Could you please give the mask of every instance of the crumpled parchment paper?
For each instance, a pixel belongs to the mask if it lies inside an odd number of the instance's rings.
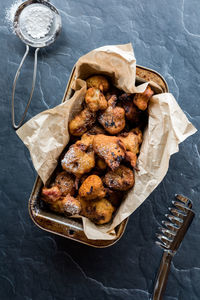
[[[96,74],[104,74],[111,77],[115,86],[128,93],[140,93],[144,91],[148,83],[141,84],[140,86],[135,87],[136,71],[136,61],[131,43],[117,46],[106,46],[96,49],[81,57],[76,64],[75,73],[75,78],[73,85],[75,92],[71,99],[59,105],[52,109],[44,111],[31,119],[18,130],[17,134],[28,148],[35,168],[45,185],[57,165],[57,161],[62,151],[69,141],[68,122],[73,118],[75,114],[81,110],[81,105],[84,100],[86,89],[86,84],[84,80],[91,75]],[[138,167],[139,171],[135,173],[135,185],[128,193],[126,198],[120,206],[111,224],[100,226],[96,225],[86,218],[82,216],[84,231],[86,235],[89,239],[112,239],[116,238],[115,227],[134,212],[158,185],[162,180],[166,174],[168,169],[170,156],[179,150],[178,145],[189,136],[195,133],[196,129],[189,121],[171,93],[164,93],[154,95],[151,100],[148,108],[149,114],[148,125],[144,133],[144,137],[138,160]]]

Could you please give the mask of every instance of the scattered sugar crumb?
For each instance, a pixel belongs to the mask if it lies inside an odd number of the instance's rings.
[[[23,2],[22,0],[17,0],[13,2],[13,3],[10,7],[6,9],[5,14],[5,18],[6,22],[14,34],[14,29],[13,25],[14,19],[15,14],[18,8]]]

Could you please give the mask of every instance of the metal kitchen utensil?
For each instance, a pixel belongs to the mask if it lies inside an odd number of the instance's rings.
[[[24,120],[30,104],[32,98],[35,85],[37,68],[37,58],[38,52],[40,48],[48,46],[54,42],[61,30],[62,25],[60,16],[56,8],[46,0],[28,0],[20,5],[17,10],[15,14],[14,21],[14,30],[16,34],[26,45],[26,50],[16,73],[13,84],[12,97],[12,125],[14,129],[18,129],[22,124]],[[29,52],[29,46],[36,48],[35,50],[34,67],[33,72],[32,87],[29,99],[24,112],[20,121],[17,126],[15,123],[15,115],[14,100],[16,84],[18,78],[23,64]]]
[[[163,248],[164,250],[158,273],[153,295],[153,300],[161,300],[166,287],[169,272],[172,258],[176,253],[190,225],[195,215],[195,214],[192,210],[192,204],[191,200],[181,195],[174,195],[178,201],[172,201],[173,207],[169,209],[171,213],[165,215],[169,221],[161,221],[165,227],[159,228],[162,233],[157,234],[159,241],[156,241],[156,244]]]

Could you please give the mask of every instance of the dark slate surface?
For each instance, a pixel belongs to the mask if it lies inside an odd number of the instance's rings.
[[[30,193],[36,176],[28,152],[11,127],[10,107],[12,83],[16,70],[24,51],[25,47],[11,31],[5,21],[5,9],[12,4],[12,0],[0,1],[0,99],[1,103],[0,132],[0,158],[1,162],[0,187],[0,299],[37,300],[127,299],[142,300],[150,299],[155,278],[162,252],[155,244],[155,233],[175,193],[183,193],[193,200],[196,217],[178,252],[173,261],[164,300],[200,300],[200,214],[199,196],[200,184],[200,137],[198,132],[180,145],[180,151],[172,157],[167,175],[159,186],[131,217],[126,231],[119,243],[108,249],[94,249],[45,232],[36,227],[29,218],[27,207]],[[94,48],[104,45],[132,42],[138,63],[156,70],[166,78],[171,91],[186,114],[196,127],[200,128],[200,106],[199,102],[200,68],[200,23],[199,14],[200,4],[199,0],[167,0],[141,1],[132,0],[124,1],[110,0],[82,1],[54,0],[53,2],[58,8],[62,17],[63,25],[62,33],[55,45],[43,50],[39,56],[37,85],[29,112],[28,119],[41,111],[60,103],[73,65],[80,56]],[[31,56],[25,66],[17,88],[16,100],[18,104],[17,112],[22,112],[31,84],[33,57]]]

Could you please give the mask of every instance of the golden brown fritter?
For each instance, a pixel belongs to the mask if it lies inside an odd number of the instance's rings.
[[[132,96],[133,95],[124,93],[120,96],[119,97],[119,104],[120,102],[125,111],[125,115],[128,121],[137,125],[138,124],[142,122],[143,114],[143,112],[137,108],[137,106],[133,103],[132,98]]]
[[[106,134],[106,132],[102,127],[98,125],[94,125],[89,131],[87,131],[88,134],[93,135],[102,134]]]
[[[123,130],[125,126],[125,112],[123,108],[118,106],[116,106],[116,101],[117,99],[115,95],[112,95],[108,102],[108,108],[104,111],[99,113],[98,120],[100,124],[104,127],[106,131],[113,135],[117,134]]]
[[[81,210],[81,205],[80,201],[73,197],[69,195],[68,195],[63,198],[50,205],[50,208],[55,211],[59,213],[63,213],[68,215],[72,215],[79,214]]]
[[[117,191],[107,188],[106,191],[107,192],[106,197],[108,200],[109,201],[110,201],[113,206],[117,208],[117,206],[118,208],[123,199],[123,192],[119,191]]]
[[[86,133],[81,137],[81,139],[76,142],[76,146],[77,144],[81,149],[85,151],[86,150],[89,148],[93,149],[92,148],[93,140],[94,139],[94,135],[93,135]]]
[[[121,136],[119,136],[120,139],[124,145],[126,150],[126,159],[130,162],[133,167],[136,167],[137,155],[139,152],[140,145],[142,142],[142,133],[140,129],[139,128],[135,128],[130,132],[129,133],[125,133]]]
[[[99,89],[93,88],[89,88],[86,93],[85,100],[86,104],[91,111],[94,112],[98,111],[99,110],[105,110],[107,107],[107,102],[103,94]]]
[[[80,136],[84,134],[88,129],[90,127],[95,123],[96,118],[96,114],[93,112],[92,112],[87,108],[85,108],[78,114],[69,122],[69,133],[75,136]]]
[[[104,179],[104,183],[110,188],[114,190],[125,191],[126,191],[133,187],[135,181],[134,176],[134,174],[132,170],[128,168],[123,165],[120,165],[119,168],[113,171],[109,171],[105,176]]]
[[[124,159],[125,155],[125,151],[123,143],[120,140],[120,138],[113,136],[108,136],[100,134],[95,136],[94,137],[93,144],[93,148],[95,152],[100,158],[104,159],[107,165],[113,170],[114,170],[119,166],[121,161]]]
[[[45,187],[42,188],[41,196],[42,200],[48,203],[53,203],[57,201],[61,198],[62,194],[58,186],[53,186],[49,188]]]
[[[67,196],[65,195],[69,194],[73,196],[75,192],[75,186],[74,184],[75,180],[74,176],[70,174],[65,171],[62,171],[56,176],[54,185],[57,185],[59,188],[62,194],[62,196]]]
[[[149,85],[144,92],[139,94],[136,94],[134,97],[133,101],[136,106],[141,110],[143,111],[147,109],[148,103],[150,99],[153,95],[154,93],[152,89],[151,89]]]
[[[98,198],[102,198],[104,197],[106,193],[104,188],[103,185],[102,181],[100,177],[96,175],[90,175],[90,176],[86,178],[79,189],[79,196],[84,199],[87,200],[92,200]]]
[[[86,80],[87,86],[88,89],[93,87],[98,89],[105,93],[106,92],[108,91],[109,87],[109,83],[107,79],[103,76],[99,75],[95,75],[90,77]]]
[[[137,155],[134,153],[130,151],[126,151],[125,156],[125,160],[128,161],[135,170],[138,171],[139,169],[138,170],[136,166],[137,164]]]
[[[97,170],[95,166],[94,170],[93,168],[92,171],[83,175],[84,176],[81,176],[80,180],[80,184],[82,184],[86,179],[88,177],[92,175],[96,175],[100,177],[100,179],[102,175],[102,171],[98,169]]]
[[[136,128],[132,130],[128,133],[125,133],[121,136],[119,136],[120,139],[123,143],[127,151],[130,151],[136,154],[140,153],[139,152],[139,147],[142,142],[142,133],[140,129],[138,128]]]
[[[111,203],[106,199],[104,198],[101,199],[96,201],[94,200],[89,202],[79,197],[80,198],[78,198],[81,203],[82,210],[81,211],[81,215],[85,216],[96,224],[100,225],[108,223],[111,219],[114,211],[115,210]]]
[[[101,158],[97,158],[96,161],[96,166],[99,170],[103,170],[102,171],[106,169],[107,167],[105,160]]]
[[[95,166],[95,162],[94,151],[90,149],[87,151],[82,150],[78,145],[74,144],[69,148],[69,149],[64,156],[64,157],[61,162],[62,168],[66,171],[73,174],[77,177],[79,178],[85,173],[86,173],[90,172],[93,167]]]

